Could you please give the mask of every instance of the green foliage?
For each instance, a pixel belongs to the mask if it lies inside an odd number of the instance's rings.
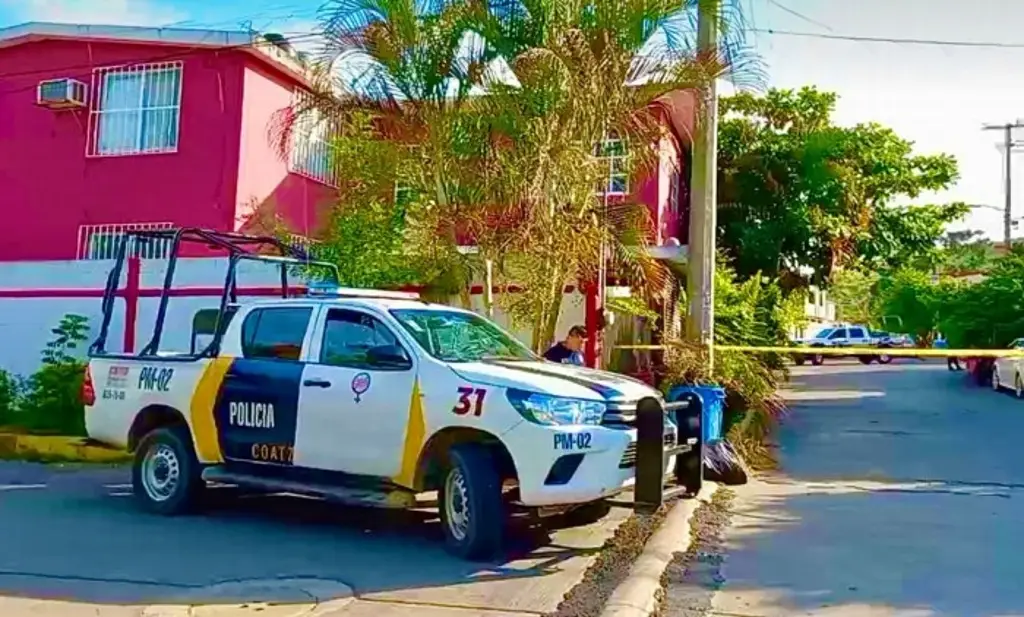
[[[20,384],[8,374],[0,374],[0,424],[9,424],[22,427],[33,432],[73,435],[85,435],[84,409],[80,396],[86,363],[79,359],[76,353],[88,337],[88,319],[82,315],[67,314],[52,331],[53,337],[46,345],[42,353],[43,366],[33,375]]]
[[[607,204],[594,190],[608,181],[610,161],[598,155],[602,141],[614,131],[626,156],[615,162],[624,177],[657,163],[658,152],[646,146],[664,137],[664,120],[651,106],[722,76],[759,78],[759,64],[743,43],[738,0],[717,2],[721,53],[709,58],[695,53],[691,18],[712,6],[702,0],[516,2],[508,5],[471,1],[417,3],[406,0],[349,0],[325,5],[321,25],[330,34],[326,62],[314,78],[314,94],[297,106],[277,132],[280,146],[290,144],[292,132],[303,130],[305,121],[327,118],[338,126],[331,144],[332,165],[343,171],[333,225],[322,237],[324,254],[352,273],[346,278],[365,284],[404,282],[431,283],[435,276],[464,292],[479,274],[479,264],[459,256],[456,245],[472,236],[482,259],[493,262],[495,283],[520,285],[522,292],[497,296],[504,310],[516,323],[533,329],[535,349],[549,342],[560,314],[563,284],[590,280],[605,263],[645,298],[663,292],[668,281],[666,268],[644,250],[651,232],[648,209],[632,197]],[[385,234],[401,218],[405,227],[364,256],[350,255],[372,239],[352,228],[365,222],[356,211],[374,203],[371,224]],[[335,61],[339,55],[359,56],[366,69],[337,96]],[[479,45],[464,46],[466,38],[478,39]],[[366,267],[384,271],[364,274]],[[396,191],[404,197],[393,205]]]
[[[1008,254],[996,260],[986,278],[975,284],[946,284],[937,327],[946,337],[951,347],[962,348],[1005,348],[1013,339],[1024,336],[1024,249],[1018,245]]]
[[[983,237],[983,232],[976,230],[963,230],[965,231],[948,232],[942,239],[936,267],[943,273],[953,275],[968,273],[985,272],[993,265],[996,255],[993,245]]]
[[[932,276],[923,271],[905,268],[882,277],[878,283],[878,306],[880,314],[886,317],[898,318],[902,325],[903,332],[914,335],[921,343],[928,344],[934,336],[946,298],[946,286],[933,281]]]
[[[878,311],[876,294],[879,277],[878,273],[859,268],[847,268],[837,272],[834,277],[833,283],[829,290],[829,296],[836,307],[836,316],[839,321],[871,325],[877,322]]]
[[[17,409],[18,400],[20,395],[20,383],[18,379],[6,371],[0,370],[0,426],[10,425],[14,422]]]
[[[719,130],[719,243],[732,258],[741,277],[763,272],[771,276],[787,273],[801,277],[808,268],[814,283],[828,285],[839,268],[860,263],[874,269],[900,267],[931,256],[946,224],[959,218],[968,211],[963,204],[898,208],[895,203],[950,186],[958,177],[956,161],[949,155],[915,155],[911,143],[876,123],[842,127],[831,124],[837,96],[808,86],[799,90],[770,90],[762,96],[743,93],[722,100],[723,119]]]
[[[87,340],[89,328],[87,317],[75,314],[66,314],[51,332],[54,338],[48,341],[42,353],[42,362],[47,365],[54,365],[78,362],[80,345]]]
[[[779,354],[757,354],[721,351],[715,353],[714,373],[708,374],[706,351],[686,341],[670,341],[665,357],[667,372],[664,387],[669,388],[674,384],[713,383],[723,386],[727,392],[725,430],[730,430],[730,439],[740,450],[748,462],[757,466],[770,466],[770,456],[764,446],[764,440],[784,411],[784,405],[776,390],[787,374]],[[758,276],[743,281],[729,265],[723,262],[717,267],[715,285],[715,340],[717,344],[762,346],[786,344],[791,330],[805,325],[803,296],[798,293],[785,295],[778,281]]]
[[[653,325],[659,318],[658,313],[650,308],[648,304],[642,299],[632,296],[626,297],[608,297],[605,303],[605,307],[609,310],[627,316],[646,318]]]
[[[327,234],[329,241],[313,247],[314,258],[337,264],[341,284],[346,286],[384,289],[402,286],[421,279],[417,264],[409,260],[403,253],[405,230],[404,209],[379,201],[371,201],[356,207],[340,209],[334,213]]]

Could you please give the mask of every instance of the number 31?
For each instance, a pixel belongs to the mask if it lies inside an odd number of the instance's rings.
[[[474,416],[478,417],[482,415],[483,405],[487,390],[483,389],[475,389],[467,387],[458,387],[459,398],[457,404],[453,409],[453,413],[457,415],[465,415],[472,411]]]

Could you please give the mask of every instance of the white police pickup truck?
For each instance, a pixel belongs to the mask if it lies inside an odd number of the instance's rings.
[[[637,453],[636,409],[640,400],[664,402],[660,393],[641,382],[621,375],[546,362],[490,321],[471,312],[418,300],[416,295],[341,289],[331,293],[221,305],[215,344],[178,354],[145,350],[139,356],[103,352],[104,331],[92,350],[85,383],[86,425],[90,438],[134,450],[133,486],[136,499],[149,511],[170,515],[191,509],[208,481],[318,497],[347,503],[394,508],[418,507],[417,495],[434,489],[449,550],[468,559],[489,558],[501,547],[507,510],[512,507],[546,510],[598,503],[632,484]],[[687,450],[676,445],[677,425],[664,413],[663,445],[670,454]],[[666,455],[658,480],[675,461]]]

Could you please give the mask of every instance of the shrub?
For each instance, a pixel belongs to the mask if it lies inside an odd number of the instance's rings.
[[[0,370],[0,426],[10,425],[14,423],[16,413],[20,395],[20,381],[16,376],[12,375],[6,371]]]
[[[676,340],[670,341],[664,358],[665,374],[662,386],[666,391],[676,384],[716,383],[726,390],[723,430],[745,459],[754,467],[770,467],[774,462],[764,442],[786,409],[777,391],[780,384],[788,375],[780,354],[727,351],[716,351],[713,372],[708,372],[707,351],[695,343]],[[786,344],[791,328],[801,326],[804,319],[802,295],[800,291],[785,295],[777,281],[770,281],[758,276],[742,282],[738,281],[734,271],[726,264],[720,263],[716,270],[715,289],[715,342],[722,345],[775,346]]]
[[[88,328],[87,318],[69,313],[52,331],[54,338],[48,342],[42,353],[43,367],[25,382],[22,395],[13,407],[17,410],[11,413],[12,423],[34,432],[55,433],[73,435],[84,435],[84,408],[80,396],[86,363],[78,358],[75,353],[87,338]]]

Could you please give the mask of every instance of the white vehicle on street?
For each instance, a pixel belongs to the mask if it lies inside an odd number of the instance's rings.
[[[992,388],[997,391],[1007,388],[1012,388],[1017,398],[1024,398],[1024,356],[1017,356],[997,357],[993,364],[991,380]],[[1019,338],[1010,343],[1009,348],[1019,352],[1024,350],[1024,338]]]
[[[133,486],[138,501],[150,511],[171,516],[193,507],[207,482],[319,497],[345,503],[392,508],[423,507],[422,493],[435,491],[449,550],[468,559],[488,558],[501,548],[507,512],[518,508],[542,515],[578,509],[600,517],[606,499],[635,484],[639,496],[642,477],[655,477],[660,500],[667,471],[697,470],[678,492],[696,492],[700,481],[699,421],[680,428],[666,409],[687,406],[666,404],[658,391],[639,381],[616,374],[546,362],[493,323],[471,312],[421,301],[411,294],[344,289],[239,304],[232,302],[230,284],[219,309],[201,311],[195,320],[213,326],[193,333],[193,349],[179,353],[158,352],[162,318],[159,313],[153,339],[137,356],[104,351],[111,302],[105,301],[105,322],[91,350],[85,386],[87,432],[92,439],[135,451]],[[234,235],[187,230],[138,234],[198,234],[202,242],[225,245],[232,253],[232,269],[239,259],[269,260],[246,252]],[[638,447],[638,406],[648,411],[656,405],[658,433]],[[640,472],[637,467],[638,450],[658,452],[656,472]],[[300,261],[277,258],[283,272]],[[109,281],[119,281],[121,257]]]

